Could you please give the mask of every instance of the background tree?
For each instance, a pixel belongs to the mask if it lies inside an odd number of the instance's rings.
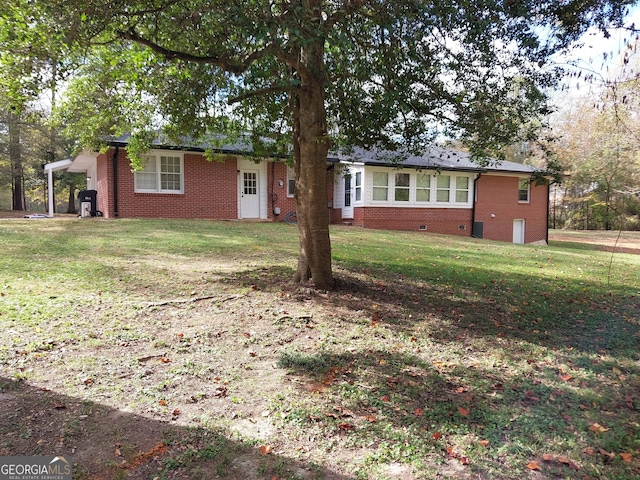
[[[564,95],[565,107],[552,122],[553,131],[559,138],[551,148],[557,158],[563,162],[569,175],[563,185],[564,190],[557,198],[559,204],[554,212],[565,212],[562,224],[568,228],[589,229],[640,229],[640,128],[637,119],[640,114],[640,82],[639,75],[640,59],[637,54],[638,39],[624,40],[622,50],[615,55],[607,53],[603,56],[613,63],[603,74],[581,69],[571,77],[574,82],[578,79],[589,88],[580,95]]]
[[[540,88],[552,84],[558,72],[548,68],[549,56],[570,44],[591,24],[602,28],[621,23],[629,0],[598,2],[568,2],[557,0],[506,2],[494,0],[471,1],[373,0],[212,0],[165,0],[41,1],[11,0],[6,17],[21,45],[26,39],[45,39],[58,58],[79,59],[64,52],[75,46],[74,55],[88,54],[97,71],[84,69],[85,78],[101,77],[100,86],[79,79],[73,91],[91,99],[101,90],[110,94],[100,103],[108,108],[95,113],[110,130],[93,133],[120,133],[130,128],[135,135],[132,153],[140,152],[149,136],[149,127],[160,125],[172,135],[203,137],[210,131],[251,131],[254,139],[267,138],[280,147],[285,133],[290,146],[296,175],[296,201],[301,250],[295,280],[302,282],[312,279],[318,288],[333,287],[326,190],[326,159],[330,148],[360,147],[409,151],[418,151],[443,132],[469,143],[474,154],[497,154],[523,132],[530,119],[547,111]],[[86,50],[91,45],[100,45],[100,51]]]

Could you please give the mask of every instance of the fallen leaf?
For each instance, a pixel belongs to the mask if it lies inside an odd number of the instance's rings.
[[[60,410],[65,409],[66,409],[66,405],[62,404],[54,404],[53,408],[56,409]]]
[[[625,400],[627,407],[633,410],[635,410],[635,406],[632,399],[631,395],[625,395]]]
[[[469,463],[469,461],[467,457],[463,456],[461,457],[459,457],[458,460],[464,465],[468,465]]]
[[[462,407],[458,407],[458,411],[461,415],[466,416],[468,416],[470,412],[466,409]]]
[[[606,428],[597,423],[593,423],[588,429],[598,434],[602,432],[605,432],[611,430],[608,428]]]
[[[588,447],[584,449],[583,448],[583,453],[584,453],[591,456],[595,454],[595,452],[592,448]]]
[[[381,397],[381,401],[386,402],[390,402],[390,397],[388,395],[384,395]]]
[[[338,428],[345,431],[351,431],[355,430],[355,426],[352,424],[345,422],[338,424]]]
[[[368,422],[373,423],[377,421],[376,417],[370,414],[368,414],[363,417],[368,421]]]
[[[162,357],[159,359],[161,363],[170,363],[171,361],[171,359],[170,358]]]
[[[540,470],[540,467],[537,462],[533,461],[531,462],[530,462],[526,465],[528,469],[533,470]]]
[[[600,447],[599,452],[600,454],[610,459],[614,459],[616,455],[616,454],[612,452],[613,453],[608,452],[605,450],[601,448]]]
[[[159,405],[164,406],[168,405],[167,404],[167,402],[163,399],[162,399],[158,401]]]
[[[422,416],[424,412],[422,408],[417,408],[414,410],[414,414],[417,416]]]
[[[214,392],[214,397],[221,398],[226,397],[227,393],[227,388],[223,386],[218,386]]]
[[[259,447],[259,453],[264,456],[265,455],[267,455],[272,451],[273,447],[264,445],[263,445]]]
[[[437,432],[433,434],[432,437],[435,440],[439,440],[442,436],[443,435],[439,432]]]
[[[622,371],[618,368],[617,367],[613,367],[612,370],[613,373],[619,376],[620,375],[622,375]]]
[[[542,457],[543,460],[546,461],[551,462],[549,461],[554,461],[554,457],[551,454],[545,453]]]
[[[114,453],[115,455],[115,456],[119,457],[122,456],[120,449],[116,449]]]
[[[479,443],[481,445],[487,447],[490,445],[490,441],[486,440],[480,440]]]
[[[568,374],[562,374],[561,376],[560,374],[560,379],[566,382],[567,382],[573,378],[572,375]]]
[[[94,383],[94,380],[92,378],[88,378],[83,381],[83,383],[86,385],[90,385]]]
[[[181,412],[180,410],[176,408],[172,413],[173,416],[179,416]]]
[[[380,365],[384,365],[386,364],[386,360],[385,359],[381,359],[379,363]]]
[[[619,453],[619,454],[624,462],[630,462],[632,459],[632,454],[630,453]]]

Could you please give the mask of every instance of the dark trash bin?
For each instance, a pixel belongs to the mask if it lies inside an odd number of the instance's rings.
[[[80,205],[80,217],[93,217],[98,216],[97,205],[97,190],[85,190],[78,193],[78,197]]]

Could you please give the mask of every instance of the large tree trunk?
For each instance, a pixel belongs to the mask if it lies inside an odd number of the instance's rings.
[[[23,173],[20,138],[20,119],[18,114],[11,112],[9,114],[9,154],[11,167],[12,183],[12,210],[19,211],[24,211],[23,181]]]
[[[301,87],[292,112],[294,139],[294,163],[297,179],[295,195],[300,247],[297,271],[293,280],[302,283],[311,280],[317,289],[331,289],[334,285],[332,271],[327,190],[327,159],[330,142],[327,134],[325,100],[324,43],[323,39],[317,39],[300,50],[300,59],[306,70],[301,76]],[[320,8],[310,10],[320,15]],[[317,3],[311,0],[310,4]]]

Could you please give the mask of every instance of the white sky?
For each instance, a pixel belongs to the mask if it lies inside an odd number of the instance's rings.
[[[621,69],[621,55],[626,47],[625,42],[633,42],[636,35],[624,30],[612,30],[610,38],[605,39],[603,33],[592,28],[583,38],[580,45],[559,59],[558,63],[575,63],[577,67],[576,71],[582,71],[582,77],[591,73],[600,81],[613,78]],[[640,27],[640,4],[632,8],[626,20],[625,25],[635,24],[636,28]],[[567,82],[574,89],[586,93],[590,86],[583,81],[572,80]],[[636,52],[636,57],[640,59],[640,52]],[[597,87],[597,81],[592,86]]]

